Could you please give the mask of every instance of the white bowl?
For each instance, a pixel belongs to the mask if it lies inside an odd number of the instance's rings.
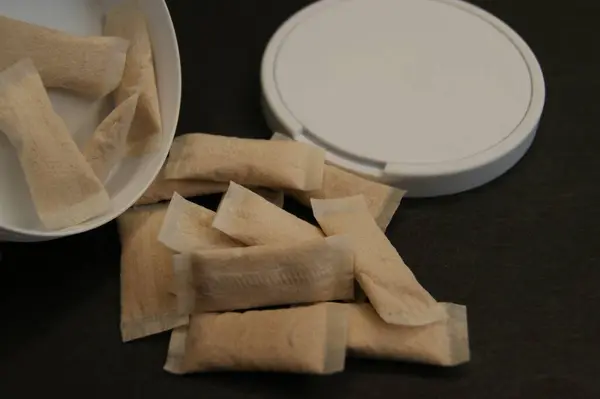
[[[159,151],[141,158],[127,159],[119,165],[106,183],[106,188],[111,198],[111,209],[106,213],[77,226],[55,231],[48,231],[43,228],[34,208],[16,153],[4,134],[0,131],[0,240],[13,241],[43,241],[73,235],[94,229],[116,218],[133,204],[143,193],[157,175],[167,155],[175,133],[179,112],[181,96],[181,74],[179,53],[174,28],[164,0],[144,0],[139,3],[147,18],[153,49],[163,129],[162,145]],[[0,14],[80,35],[100,35],[102,31],[103,17],[109,7],[123,0],[21,0],[0,2]],[[80,147],[91,135],[94,129],[110,109],[110,97],[93,103],[69,93],[50,90],[50,96],[56,110],[65,120]]]

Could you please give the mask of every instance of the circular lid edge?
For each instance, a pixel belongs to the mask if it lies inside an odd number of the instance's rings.
[[[270,40],[263,56],[261,68],[261,79],[265,108],[278,123],[297,140],[307,142],[325,148],[328,152],[328,158],[341,166],[351,168],[377,178],[392,178],[407,175],[426,177],[430,176],[449,175],[466,172],[479,168],[495,160],[516,149],[531,136],[535,134],[545,104],[545,84],[542,69],[534,53],[524,40],[507,24],[487,11],[475,5],[459,0],[434,0],[455,5],[489,22],[510,40],[522,56],[530,74],[532,87],[530,104],[523,119],[515,129],[503,140],[491,147],[462,159],[432,163],[382,162],[365,158],[357,154],[350,154],[307,130],[286,107],[278,92],[274,75],[274,66],[278,50],[287,35],[305,18],[325,8],[344,1],[345,0],[322,0],[299,11],[282,24]]]

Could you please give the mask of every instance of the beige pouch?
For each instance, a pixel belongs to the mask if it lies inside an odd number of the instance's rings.
[[[229,186],[229,183],[189,179],[164,179],[164,169],[142,196],[135,204],[135,206],[153,204],[162,201],[171,199],[175,192],[186,198],[222,193],[226,192]],[[282,208],[284,204],[284,192],[263,188],[252,188],[253,191],[257,193],[270,202]]]
[[[115,37],[80,37],[44,27],[0,16],[0,70],[7,68],[23,58],[28,58],[32,59],[46,87],[62,88],[74,91],[92,97],[103,97],[115,89],[121,80],[125,64],[126,53],[129,45],[128,41]]]
[[[180,312],[193,313],[238,310],[270,306],[343,300],[352,300],[354,296],[354,258],[349,239],[344,236],[334,236],[326,239],[320,238],[295,244],[258,246],[242,248],[218,249],[185,254],[175,256],[174,267]]]
[[[324,170],[323,179],[323,185],[322,189],[305,192],[299,191],[295,191],[290,194],[300,202],[310,207],[310,198],[321,199],[331,199],[342,198],[362,194],[366,201],[369,210],[371,214],[380,228],[385,231],[388,225],[395,213],[405,192],[405,191],[379,183],[374,182],[353,174],[331,165],[326,165]]]
[[[355,254],[355,277],[382,319],[391,324],[414,326],[425,325],[445,318],[444,309],[418,282],[395,249],[373,219],[362,196],[356,196],[339,199],[323,200],[312,199],[313,212],[323,231],[328,235],[346,234],[351,237]]]
[[[158,240],[167,247],[176,252],[189,252],[210,249],[239,247],[243,245],[216,229],[212,227],[215,212],[206,208],[188,201],[175,192],[169,205],[162,227],[158,236]]]
[[[441,303],[448,317],[444,320],[418,327],[402,326],[387,324],[380,318],[371,305],[367,304],[358,305],[354,304],[340,305],[346,307],[348,319],[348,348],[353,355],[365,357],[416,362],[442,366],[455,366],[469,361],[470,357],[466,306],[447,303]]]
[[[189,179],[166,179],[164,176],[164,167],[155,180],[135,204],[136,205],[147,205],[171,199],[175,192],[186,198],[221,193],[227,191],[228,183]]]
[[[110,205],[110,200],[103,186],[96,176],[73,140],[63,120],[55,113],[39,75],[30,59],[23,59],[0,73],[0,131],[4,132],[16,150],[37,212],[44,226],[49,229],[60,229],[78,224],[106,212]]]
[[[85,147],[83,153],[99,180],[104,182],[112,170],[123,158],[126,154],[126,144],[127,138],[135,112],[139,95],[135,94],[115,108],[99,125]]]
[[[302,220],[269,202],[257,194],[231,181],[228,191],[224,196],[217,210],[212,226],[233,238],[247,245],[284,244],[289,244],[324,237],[320,229]]]
[[[325,153],[321,148],[297,142],[275,141],[236,138],[197,133],[177,137],[173,143],[165,171],[166,177],[172,179],[183,179],[190,178],[228,182],[233,181],[243,185],[306,190],[321,188]]]
[[[385,231],[388,225],[395,213],[400,203],[402,198],[406,192],[399,189],[366,179],[358,175],[349,172],[332,165],[325,164],[323,172],[323,180],[322,187],[316,190],[308,191],[291,190],[289,193],[301,203],[307,206],[311,207],[310,198],[321,199],[330,199],[343,198],[363,194],[370,212],[381,229]],[[280,133],[275,133],[270,140],[287,141],[293,140],[291,138]]]
[[[156,151],[160,145],[162,133],[162,126],[151,43],[145,17],[132,1],[126,1],[112,8],[107,14],[104,30],[105,35],[122,37],[132,43],[127,52],[127,58],[122,80],[116,90],[115,95],[116,105],[121,103],[135,94],[139,92],[139,100],[128,138],[129,155],[140,155]]]
[[[324,303],[311,306],[273,310],[251,311],[243,313],[205,314],[191,316],[189,326],[174,330],[171,336],[165,370],[175,374],[183,374],[196,372],[233,370],[242,371],[265,371],[319,374],[331,374],[344,370],[347,324],[342,304]]]
[[[169,330],[173,328],[187,324],[189,317],[185,314],[180,314],[177,310],[177,298],[170,293],[173,280],[172,252],[156,240],[168,207],[161,205],[142,208],[130,209],[118,218],[119,231],[121,240],[122,253],[121,258],[121,331],[123,341],[128,341]]]

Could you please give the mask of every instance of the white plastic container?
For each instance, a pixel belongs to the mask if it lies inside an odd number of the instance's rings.
[[[480,8],[459,0],[322,0],[298,12],[280,27],[271,40],[263,56],[262,71],[263,107],[272,129],[326,148],[330,162],[363,175],[407,189],[410,197],[425,197],[457,193],[483,184],[503,174],[523,156],[533,141],[544,104],[545,90],[542,71],[534,55],[525,42],[506,24]]]
[[[117,168],[107,182],[106,187],[112,200],[109,212],[77,226],[57,231],[48,231],[44,229],[36,214],[16,153],[4,135],[0,131],[0,240],[13,241],[41,241],[63,237],[91,230],[113,220],[131,206],[143,193],[157,175],[167,155],[174,136],[179,113],[181,94],[181,76],[179,52],[173,25],[164,0],[144,0],[139,3],[147,18],[153,48],[163,128],[163,137],[160,151],[141,158],[127,159]],[[119,0],[20,0],[0,2],[0,14],[80,35],[102,35],[103,17],[109,7],[120,2]],[[50,97],[57,112],[64,118],[74,135],[75,141],[81,146],[91,135],[97,125],[110,109],[107,105],[112,99],[94,102],[79,98],[69,93],[62,93],[51,90]]]

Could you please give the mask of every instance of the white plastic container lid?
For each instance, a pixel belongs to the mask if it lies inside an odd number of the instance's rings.
[[[417,197],[451,194],[479,186],[503,174],[522,157],[532,142],[544,105],[545,91],[542,71],[533,53],[522,39],[504,23],[480,8],[458,0],[322,0],[300,11],[281,26],[268,45],[262,62],[262,84],[265,113],[273,128],[292,135],[296,140],[314,143],[326,148],[330,162],[364,175],[406,188],[410,196]]]

